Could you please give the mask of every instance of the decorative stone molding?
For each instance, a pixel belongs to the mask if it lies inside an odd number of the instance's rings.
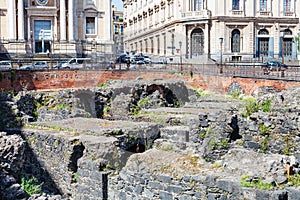
[[[148,9],[149,15],[149,16],[153,15],[153,9],[148,8],[150,9]]]
[[[143,11],[143,18],[147,18],[148,14],[146,11]]]
[[[138,14],[138,21],[141,21],[142,19],[142,15],[140,14]]]
[[[159,5],[155,5],[154,7],[155,13],[159,12]]]

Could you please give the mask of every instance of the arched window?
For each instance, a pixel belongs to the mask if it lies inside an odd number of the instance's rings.
[[[267,0],[260,0],[260,11],[267,11]]]
[[[196,57],[204,54],[204,33],[202,29],[198,28],[194,30],[193,30],[191,34],[191,55],[192,57]]]
[[[239,10],[240,6],[239,3],[240,5],[240,0],[233,0],[232,3],[232,10]]]
[[[291,0],[283,0],[283,11],[286,12],[290,12],[291,10]]]
[[[232,31],[231,42],[231,51],[234,52],[240,52],[240,31],[237,29],[236,29]]]

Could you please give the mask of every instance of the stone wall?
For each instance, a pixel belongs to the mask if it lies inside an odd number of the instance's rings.
[[[52,132],[40,130],[41,131],[26,129],[21,133],[26,141],[30,150],[26,151],[26,155],[25,162],[23,165],[23,174],[33,176],[37,178],[39,182],[43,183],[43,189],[51,192],[52,193],[58,193],[63,194],[69,196],[74,193],[75,188],[73,183],[74,181],[74,173],[76,173],[72,167],[72,159],[75,153],[81,154],[74,150],[81,144],[76,139],[56,133],[53,130]]]
[[[171,176],[165,175],[156,175],[149,173],[141,173],[134,171],[123,169],[118,178],[111,178],[109,184],[109,199],[121,200],[134,199],[139,200],[137,199],[151,200],[155,199],[166,200],[171,200],[176,199],[181,200],[218,199],[222,199],[226,200],[233,199],[270,200],[268,199],[279,200],[296,199],[300,194],[299,190],[295,190],[295,188],[287,188],[283,190],[273,191],[263,190],[248,188],[242,188],[241,183],[226,179],[218,178],[218,175],[200,175],[186,176],[179,179],[175,179]]]

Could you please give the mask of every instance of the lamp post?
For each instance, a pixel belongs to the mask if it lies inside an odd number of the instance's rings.
[[[181,51],[182,43],[180,40],[179,42],[180,56],[180,60],[181,72],[183,70],[182,67],[182,52]]]
[[[171,39],[171,47],[172,49],[171,48],[172,54],[173,56],[174,54],[174,34],[172,34]]]
[[[222,56],[223,52],[222,52],[223,38],[221,37],[219,38],[220,46],[220,73],[223,73],[223,69]]]
[[[285,32],[283,31],[281,31],[282,44],[281,49],[282,47],[281,57],[282,55],[282,64],[284,64],[284,53],[285,55],[284,48],[285,48],[284,43]]]
[[[282,50],[281,55],[282,53],[281,57],[282,55],[282,66],[280,66],[281,76],[284,77],[284,60],[285,48],[284,39],[285,35],[285,31],[283,31],[285,30],[281,31],[281,34],[280,32],[282,39],[282,47],[281,45]]]

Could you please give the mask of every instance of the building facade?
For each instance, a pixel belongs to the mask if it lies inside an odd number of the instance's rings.
[[[298,1],[294,0],[181,0],[145,0],[141,1],[131,0],[124,0],[125,38],[125,49],[161,56],[182,56],[187,61],[198,63],[206,62],[212,59],[219,61],[227,61],[265,59],[279,59],[283,56],[289,60],[297,60],[298,54],[297,46],[298,42],[300,5]]]
[[[84,0],[80,1],[70,0],[2,0],[0,3],[0,22],[1,52],[7,53],[11,56],[42,54],[60,55],[64,54],[72,56],[87,56],[91,55],[103,57],[103,54],[111,54],[113,49],[112,26],[111,0]]]
[[[116,6],[113,5],[112,9],[113,13],[113,38],[115,46],[115,52],[116,56],[118,56],[124,53],[124,27],[123,22],[124,24],[123,12],[118,10]]]

